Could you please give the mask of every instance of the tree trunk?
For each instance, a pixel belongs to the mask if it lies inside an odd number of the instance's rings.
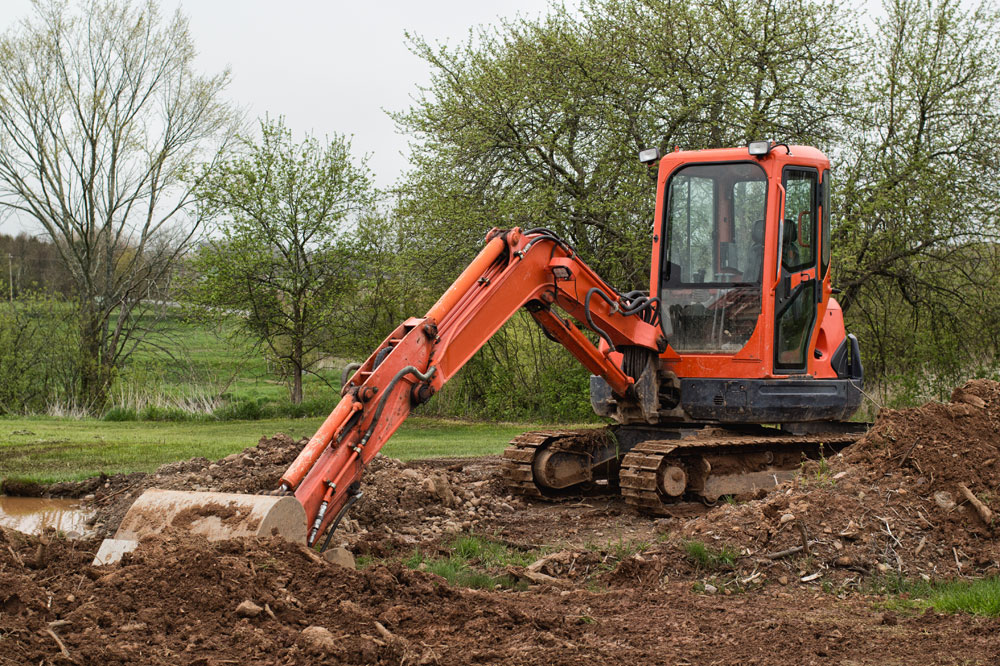
[[[297,405],[302,402],[303,394],[302,386],[303,364],[303,352],[302,350],[303,344],[301,339],[296,339],[293,343],[292,359],[293,373],[293,382],[291,390],[291,402]]]
[[[81,305],[79,315],[81,355],[80,370],[81,383],[78,398],[82,406],[89,410],[99,410],[104,406],[107,399],[109,386],[113,372],[108,366],[107,352],[103,348],[103,334],[106,323],[90,302],[86,302]]]

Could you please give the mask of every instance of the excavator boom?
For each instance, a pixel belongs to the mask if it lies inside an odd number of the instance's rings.
[[[283,532],[312,546],[358,497],[362,471],[416,406],[430,399],[520,308],[525,307],[550,338],[562,344],[592,372],[607,382],[617,401],[653,418],[656,399],[656,360],[668,345],[660,327],[658,300],[637,292],[621,295],[582,261],[571,246],[546,229],[514,230],[490,230],[486,246],[423,317],[406,319],[344,383],[341,400],[282,477],[274,498],[256,498],[252,514],[246,496],[174,491],[150,491],[136,501],[123,523],[129,525],[128,539],[136,539],[146,532],[158,531],[175,522],[174,516],[185,513],[185,527],[202,515],[209,522],[201,531],[211,538],[224,538],[237,533],[224,522],[212,519],[212,511],[198,508],[228,506],[237,511],[244,509],[262,525],[280,507],[287,516],[287,496],[292,493],[305,511],[304,539],[294,536],[300,527],[292,526]],[[598,335],[603,343],[596,347],[573,321],[555,313],[554,305]],[[622,366],[638,368],[629,375]],[[154,514],[158,520],[148,522],[145,517]]]
[[[353,374],[342,389],[342,400],[282,477],[280,490],[293,493],[302,504],[309,519],[307,543],[313,544],[356,492],[362,471],[416,406],[431,398],[521,307],[526,307],[550,336],[561,343],[593,373],[603,378],[621,400],[642,403],[633,378],[624,372],[610,353],[622,346],[645,348],[653,358],[667,343],[656,323],[658,315],[656,299],[622,296],[602,280],[565,242],[546,230],[523,232],[517,228],[507,231],[491,230],[486,246],[423,318],[410,318],[398,327]],[[601,352],[574,323],[552,312],[554,304],[588,326],[607,342],[607,351]]]

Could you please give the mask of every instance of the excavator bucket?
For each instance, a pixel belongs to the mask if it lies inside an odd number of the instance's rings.
[[[117,561],[125,553],[134,550],[142,536],[157,533],[181,532],[205,536],[210,540],[220,540],[232,538],[279,535],[289,541],[306,544],[306,514],[300,502],[292,496],[249,495],[242,494],[151,489],[144,492],[133,504],[122,521],[113,539],[105,539],[94,560],[95,565],[106,564]]]

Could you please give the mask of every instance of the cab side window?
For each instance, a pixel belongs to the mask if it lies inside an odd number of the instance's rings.
[[[813,171],[790,170],[786,170],[784,187],[786,191],[785,217],[782,227],[781,251],[782,265],[786,271],[796,271],[815,265],[816,257],[815,229],[818,209],[817,186],[817,173]]]

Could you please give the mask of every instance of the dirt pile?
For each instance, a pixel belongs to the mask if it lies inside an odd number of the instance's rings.
[[[511,514],[525,503],[507,494],[498,474],[499,458],[424,461],[412,466],[380,455],[373,460],[362,477],[363,500],[354,507],[339,532],[351,544],[359,539],[370,545],[361,547],[361,552],[377,551],[386,544],[396,547],[476,529],[499,516]],[[257,445],[214,462],[202,457],[163,465],[151,474],[114,475],[29,489],[34,494],[85,498],[96,512],[93,520],[98,536],[112,535],[132,503],[148,488],[243,493],[253,494],[273,489],[305,443],[279,434],[269,438],[262,438]]]
[[[14,663],[38,663],[62,652],[74,663],[101,664],[129,663],[210,664],[221,654],[237,655],[240,663],[314,663],[317,658],[338,663],[435,663],[436,652],[393,633],[412,625],[434,632],[434,626],[452,624],[456,617],[481,618],[483,626],[508,627],[515,623],[548,628],[554,621],[512,612],[497,603],[481,609],[475,592],[452,590],[434,576],[402,568],[377,566],[360,572],[329,564],[314,552],[279,539],[209,542],[196,538],[148,539],[117,566],[94,568],[88,566],[94,543],[49,540],[45,557],[40,563],[32,559],[41,542],[12,533],[0,533],[0,631],[16,640],[12,646],[5,640],[4,658]]]
[[[841,581],[863,575],[893,573],[934,578],[997,573],[1000,562],[1000,545],[995,522],[988,524],[961,491],[963,485],[986,507],[999,508],[1000,474],[1000,383],[978,380],[956,389],[951,403],[929,403],[915,409],[883,410],[871,430],[843,455],[804,465],[801,477],[756,501],[724,505],[681,526],[681,536],[735,549],[742,556],[741,565],[768,571],[772,577]]]
[[[202,457],[162,465],[152,474],[138,473],[96,477],[77,482],[51,484],[40,489],[45,495],[85,499],[94,511],[93,522],[98,536],[109,536],[113,534],[130,506],[146,489],[154,487],[167,489],[248,493],[252,494],[277,487],[281,475],[295,458],[304,443],[295,441],[282,433],[270,438],[262,438],[257,445],[214,462]]]
[[[690,583],[661,581],[659,586],[608,590],[539,586],[526,591],[481,591],[448,587],[439,577],[393,564],[354,571],[333,565],[306,549],[277,539],[209,542],[196,538],[149,539],[119,564],[96,568],[88,566],[97,542],[39,539],[0,530],[0,664],[177,664],[205,666],[227,664],[435,664],[504,663],[555,666],[563,664],[710,663],[779,664],[872,663],[871,657],[893,655],[902,663],[938,663],[961,654],[965,664],[987,664],[1000,648],[1000,621],[928,613],[909,618],[871,612],[868,599],[820,598],[807,589],[719,597],[693,592]],[[553,573],[573,565],[571,554],[550,558]]]

